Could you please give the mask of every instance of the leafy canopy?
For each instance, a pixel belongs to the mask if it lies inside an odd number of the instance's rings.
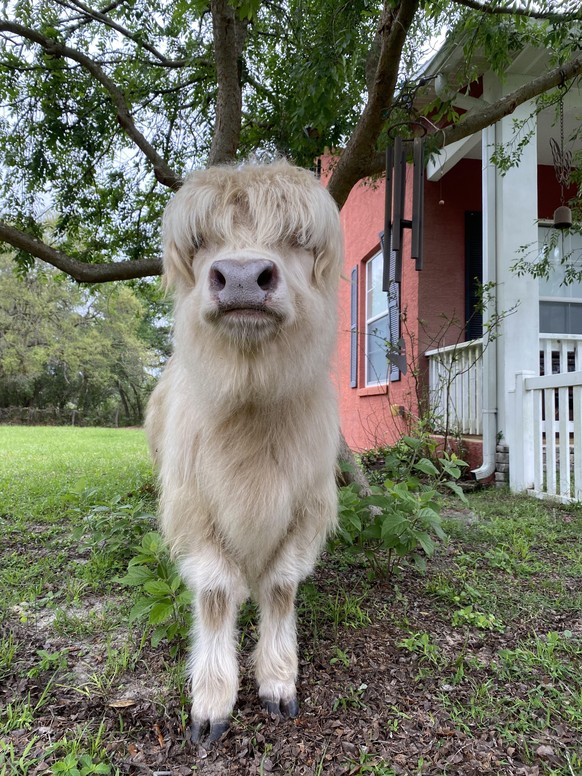
[[[569,64],[574,77],[582,72],[580,24],[572,21],[582,16],[577,0],[490,0],[230,0],[115,0],[91,5],[81,0],[6,0],[0,4],[0,195],[2,202],[0,237],[15,248],[18,261],[28,267],[36,255],[80,279],[90,279],[78,272],[78,264],[118,265],[109,275],[94,275],[95,281],[121,277],[121,262],[131,262],[124,278],[159,273],[159,224],[164,203],[190,168],[235,158],[283,154],[308,167],[327,148],[345,149],[328,185],[340,207],[357,180],[382,171],[382,151],[388,127],[415,116],[415,95],[423,85],[419,65],[451,29],[464,49],[467,67],[459,82],[467,82],[478,73],[473,68],[476,52],[500,73],[526,42],[550,48],[555,66]],[[441,99],[425,108],[457,124],[460,115]],[[462,136],[466,122],[452,128],[456,134],[434,133],[435,144]]]

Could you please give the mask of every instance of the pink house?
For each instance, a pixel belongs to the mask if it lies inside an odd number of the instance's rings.
[[[337,381],[343,434],[354,451],[393,443],[418,420],[421,405],[429,409],[436,433],[444,426],[464,441],[465,453],[476,477],[508,480],[513,490],[554,496],[563,500],[582,499],[582,284],[560,285],[560,250],[582,251],[582,237],[573,230],[561,231],[552,254],[556,272],[547,282],[511,270],[523,245],[529,245],[534,255],[552,240],[554,210],[563,203],[549,148],[549,137],[556,137],[555,113],[549,109],[530,119],[531,135],[518,164],[502,174],[490,160],[493,146],[511,140],[515,118],[528,119],[533,107],[528,103],[494,126],[447,148],[427,165],[424,195],[424,268],[419,272],[410,258],[410,230],[403,230],[402,278],[397,294],[381,292],[385,180],[361,183],[353,190],[341,213],[345,242],[344,280],[341,284]],[[464,99],[486,101],[519,85],[545,67],[544,51],[526,50],[517,57],[502,83],[490,72],[483,72],[481,96]],[[402,337],[407,365],[406,375],[386,358],[386,342],[394,343]],[[571,128],[582,103],[581,90],[571,89],[564,103],[565,121]],[[477,279],[493,287],[482,315],[478,310]],[[409,166],[404,218],[411,218],[411,170]],[[440,67],[438,57],[426,70]],[[491,337],[490,323],[499,320]]]

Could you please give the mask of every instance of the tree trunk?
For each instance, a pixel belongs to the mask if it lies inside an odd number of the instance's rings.
[[[338,471],[336,479],[339,486],[354,484],[358,487],[361,496],[370,495],[370,485],[364,473],[358,464],[352,451],[349,447],[342,432],[340,435],[340,447],[338,455]]]

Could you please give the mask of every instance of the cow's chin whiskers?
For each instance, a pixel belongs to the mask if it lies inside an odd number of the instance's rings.
[[[229,310],[213,309],[206,312],[205,317],[206,322],[213,326],[218,334],[236,347],[246,352],[256,350],[263,347],[267,342],[275,338],[281,331],[286,318],[276,310],[252,309],[235,309]]]

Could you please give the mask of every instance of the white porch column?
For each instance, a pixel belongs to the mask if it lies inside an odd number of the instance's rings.
[[[537,143],[536,120],[535,115],[520,132],[535,131],[522,153],[519,166],[510,168],[504,176],[497,172],[495,218],[497,272],[497,313],[507,313],[501,325],[497,351],[498,377],[498,428],[509,447],[510,457],[510,488],[517,492],[533,486],[533,452],[530,448],[531,465],[526,461],[516,466],[512,464],[512,455],[523,448],[523,431],[516,419],[515,394],[516,374],[520,372],[539,372],[539,301],[538,280],[527,276],[518,277],[510,269],[517,257],[520,246],[536,243],[538,239],[537,216]],[[514,120],[526,120],[532,112],[532,103],[526,103],[496,125],[496,143],[505,145],[515,141]],[[515,89],[522,81],[512,77],[503,85],[506,92]]]

